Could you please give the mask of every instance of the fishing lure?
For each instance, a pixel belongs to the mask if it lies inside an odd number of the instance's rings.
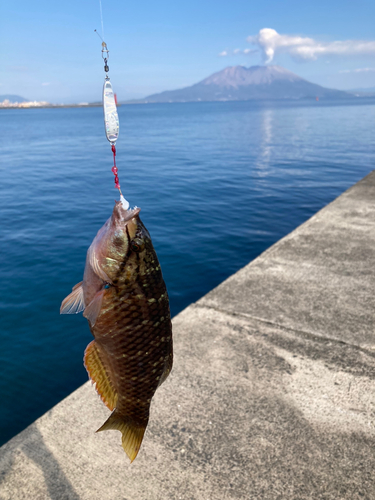
[[[117,111],[116,95],[114,94],[111,82],[108,75],[109,69],[108,61],[109,57],[109,51],[106,43],[95,29],[95,31],[102,40],[102,56],[104,63],[105,79],[103,87],[103,103],[104,121],[106,138],[110,142],[113,155],[113,164],[112,171],[115,177],[115,187],[119,190],[123,204],[128,202],[123,198],[119,181],[118,173],[118,169],[116,165],[116,142],[119,136],[119,119]],[[125,208],[125,209],[129,208],[129,203]]]

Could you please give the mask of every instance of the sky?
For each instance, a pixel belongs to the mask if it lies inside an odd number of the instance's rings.
[[[219,0],[166,0],[150,1],[102,0],[104,37],[110,52],[109,67],[112,84],[120,101],[143,97],[157,92],[189,86],[228,66],[241,65],[278,64],[312,82],[329,88],[346,89],[375,87],[375,0],[302,0],[223,1]],[[100,101],[104,74],[101,56],[101,41],[94,30],[102,34],[99,0],[66,0],[62,2],[17,0],[17,2],[0,2],[0,95],[15,94],[31,100],[43,100],[53,103],[72,103]]]

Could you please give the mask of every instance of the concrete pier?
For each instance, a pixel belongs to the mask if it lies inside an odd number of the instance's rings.
[[[244,499],[375,500],[375,170],[294,231],[207,295],[174,318],[175,362],[172,375],[156,394],[152,407],[150,423],[138,458],[131,466],[121,447],[120,433],[116,431],[94,434],[109,414],[88,382],[0,449],[0,500],[79,500],[217,500]]]

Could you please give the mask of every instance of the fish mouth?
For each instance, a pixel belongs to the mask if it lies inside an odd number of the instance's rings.
[[[125,222],[127,222],[138,215],[139,214],[141,210],[140,208],[135,206],[133,209],[128,209],[125,214],[124,221]]]
[[[116,205],[114,211],[115,218],[122,223],[127,223],[139,214],[141,210],[139,207],[135,207],[132,209],[124,209],[121,201],[116,201]]]

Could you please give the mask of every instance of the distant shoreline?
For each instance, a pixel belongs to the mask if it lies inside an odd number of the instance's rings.
[[[298,102],[308,101],[315,102],[315,99],[311,98],[292,99],[283,98],[279,99],[257,99],[235,100],[227,99],[209,101],[204,100],[190,101],[172,101],[160,102],[136,100],[122,102],[117,104],[117,107],[129,105],[170,104],[185,104],[210,103],[259,102],[285,102],[289,101]],[[13,109],[56,109],[63,108],[61,109],[74,108],[85,108],[102,107],[102,103],[77,104],[52,104],[36,106],[0,106],[0,110],[2,109],[6,110]],[[320,99],[317,103],[337,102],[346,101],[350,104],[368,101],[368,100],[373,101],[375,98],[375,94],[371,95],[353,95],[353,99],[324,98]]]
[[[13,105],[5,106],[0,106],[0,109],[38,109],[59,108],[80,108],[97,107],[101,107],[103,103],[95,103],[91,104],[65,104],[67,105],[52,104],[36,106],[11,106]],[[121,103],[116,106],[121,106]]]

